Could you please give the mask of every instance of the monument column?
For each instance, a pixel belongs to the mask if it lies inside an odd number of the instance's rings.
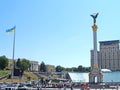
[[[89,74],[89,82],[92,83],[98,83],[102,82],[103,77],[100,67],[98,65],[98,60],[97,47],[97,28],[98,28],[96,24],[96,19],[98,15],[98,13],[95,14],[90,16],[93,18],[93,27],[92,25],[93,33],[93,44],[94,48],[93,52],[94,52],[93,62],[93,66],[91,66],[91,72]]]

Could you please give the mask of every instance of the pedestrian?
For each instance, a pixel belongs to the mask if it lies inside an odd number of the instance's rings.
[[[70,85],[71,90],[73,90],[73,83],[71,83],[71,87]]]
[[[80,90],[90,90],[89,87],[87,87],[86,83],[82,83],[81,86]]]
[[[64,84],[63,89],[64,90],[66,90],[66,86],[67,88],[66,84]]]

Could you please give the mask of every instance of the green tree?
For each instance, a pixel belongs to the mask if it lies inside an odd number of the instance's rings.
[[[5,69],[8,65],[8,58],[5,57],[7,56],[1,56],[0,59],[0,68],[1,70]]]
[[[40,65],[40,71],[42,72],[46,72],[46,66],[44,62],[42,61]]]
[[[78,68],[74,67],[72,69],[73,72],[78,72]]]
[[[91,68],[92,67],[86,67],[86,72],[90,72]]]
[[[83,66],[81,65],[78,66],[78,71],[81,72],[83,72]]]
[[[91,68],[92,67],[84,67],[81,65],[79,66],[78,67],[78,71],[81,72],[90,72]]]
[[[21,70],[25,71],[26,69],[27,71],[30,66],[30,64],[29,60],[25,59],[21,59],[21,68],[20,66]]]
[[[65,67],[63,67],[59,65],[57,66],[56,67],[56,72],[60,72],[66,69],[63,68]]]
[[[65,71],[72,72],[72,68],[65,68]],[[56,67],[56,68],[60,69],[57,67]]]
[[[19,57],[16,63],[16,67],[18,68],[21,68],[21,62]]]

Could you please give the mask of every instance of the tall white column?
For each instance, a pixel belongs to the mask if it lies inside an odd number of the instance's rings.
[[[92,26],[93,30],[93,39],[94,51],[94,68],[98,68],[98,62],[97,49],[97,25],[95,24]]]
[[[97,59],[98,61],[97,56],[97,32],[95,31],[93,31],[93,36],[94,42],[93,40],[94,46],[94,64],[98,64],[98,63]]]

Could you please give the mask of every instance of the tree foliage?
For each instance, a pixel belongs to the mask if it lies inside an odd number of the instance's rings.
[[[56,67],[56,72],[60,72],[66,69],[63,68],[65,67],[63,67],[59,65]]]
[[[16,67],[18,68],[21,68],[21,62],[19,57],[16,63]]]
[[[74,67],[72,69],[73,72],[78,72],[78,68]]]
[[[7,60],[6,56],[1,56],[0,59],[0,68],[1,70],[5,69],[8,65],[8,58]]]
[[[78,72],[90,72],[90,67],[84,67],[81,65],[79,65],[78,68]]]
[[[65,71],[72,72],[72,68],[65,68]]]
[[[78,71],[81,72],[85,71],[83,70],[83,66],[81,65],[78,66]]]
[[[42,72],[46,72],[46,66],[44,62],[42,61],[40,65],[40,71]]]
[[[90,69],[90,67],[84,67],[81,65],[77,66],[79,67],[66,68],[63,67],[59,65],[57,66],[56,67],[56,72],[68,71],[69,72],[90,72],[91,67]]]
[[[21,64],[20,69],[24,71],[27,70],[28,70],[29,66],[30,68],[30,64],[29,60],[25,59],[21,59]]]

